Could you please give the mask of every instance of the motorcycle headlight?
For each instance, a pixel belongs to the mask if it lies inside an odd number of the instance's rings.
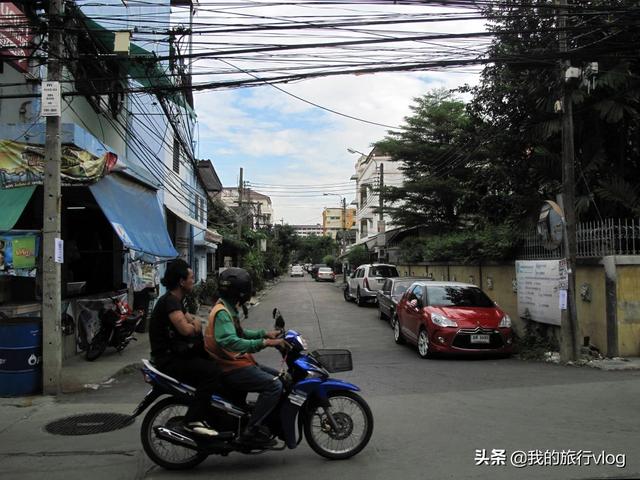
[[[505,314],[499,324],[499,327],[502,328],[511,328],[512,326],[512,322],[510,317],[506,314]]]
[[[456,322],[455,321],[444,316],[439,314],[432,314],[431,317],[432,322],[437,325],[443,327],[456,327],[458,326]]]

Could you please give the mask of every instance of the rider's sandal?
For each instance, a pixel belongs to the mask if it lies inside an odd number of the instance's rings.
[[[218,436],[218,431],[208,426],[204,422],[198,421],[194,422],[191,422],[185,425],[185,429],[192,433],[206,437],[213,437]]]

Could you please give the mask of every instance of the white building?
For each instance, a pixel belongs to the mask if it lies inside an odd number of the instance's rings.
[[[307,237],[312,235],[321,236],[324,234],[323,226],[320,224],[313,225],[291,225],[297,235],[301,237]]]
[[[273,225],[274,212],[272,202],[270,197],[250,189],[243,190],[243,209],[252,228],[257,228]],[[236,211],[238,210],[240,201],[237,187],[224,187],[221,192],[219,198],[227,207]]]
[[[379,211],[380,197],[378,192],[382,172],[382,178],[384,186],[402,186],[404,176],[400,169],[401,163],[392,161],[390,156],[386,155],[376,147],[367,156],[361,154],[355,165],[356,172],[351,179],[356,181],[356,224],[357,228],[356,245],[366,244],[369,250],[376,252],[379,259],[384,259],[386,254],[385,249],[385,232],[397,228],[393,224],[390,216],[383,210],[382,215]]]

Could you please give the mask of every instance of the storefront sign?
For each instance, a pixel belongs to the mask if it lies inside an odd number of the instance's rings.
[[[7,140],[0,140],[0,188],[10,188],[22,186],[43,184],[45,157],[44,148],[40,145],[31,144]],[[64,185],[83,184],[94,183],[112,170],[117,161],[117,155],[110,152],[100,157],[95,156],[89,152],[73,146],[62,146],[61,178]]]
[[[0,275],[35,277],[36,273],[37,261],[39,245],[39,236],[34,233],[24,233],[14,233],[0,234]]]
[[[33,35],[32,30],[28,27],[31,23],[20,9],[13,2],[0,2],[0,18],[2,18],[2,26],[0,29],[0,57],[6,57],[7,62],[23,73],[28,73],[28,58],[32,52],[32,45]]]
[[[542,260],[538,261],[516,261],[518,313],[520,317],[526,317],[538,322],[556,325],[560,325],[561,316],[559,291],[561,282],[560,265],[560,260]]]

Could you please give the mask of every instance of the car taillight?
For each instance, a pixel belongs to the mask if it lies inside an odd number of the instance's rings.
[[[370,289],[368,280],[366,277],[364,280],[364,286],[366,289]]]

